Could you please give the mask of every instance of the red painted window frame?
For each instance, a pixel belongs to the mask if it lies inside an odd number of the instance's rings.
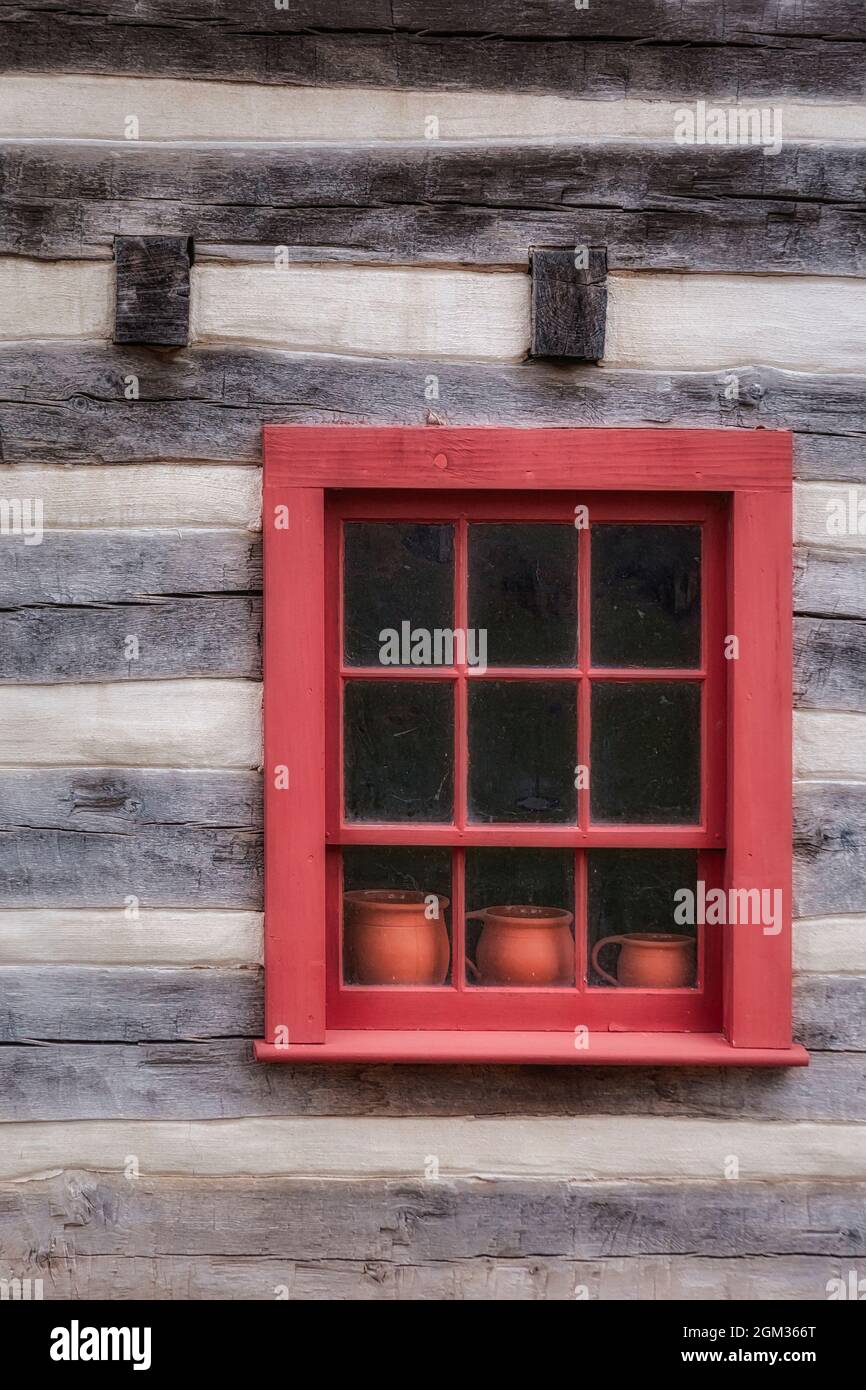
[[[437,1061],[781,1065],[804,1064],[808,1055],[791,1041],[791,626],[792,500],[790,434],[766,431],[302,426],[267,426],[264,433],[265,637],[265,1039],[255,1045],[263,1061]],[[494,989],[476,1011],[482,1026],[468,1026],[465,1011],[437,1002],[460,991],[347,991],[340,987],[333,872],[326,867],[328,843],[368,842],[370,827],[340,826],[325,791],[334,781],[334,689],[340,678],[332,606],[339,583],[338,515],[433,515],[458,494],[474,509],[508,508],[507,493],[521,515],[543,516],[562,503],[562,493],[579,502],[591,494],[591,520],[620,516],[625,492],[631,517],[643,508],[648,518],[692,517],[724,529],[727,565],[710,568],[705,580],[705,653],[719,663],[724,635],[737,634],[740,657],[726,662],[726,746],[713,739],[703,745],[719,771],[699,834],[690,828],[682,841],[704,850],[724,842],[725,887],[782,887],[785,924],[776,936],[746,926],[717,933],[723,958],[712,971],[721,997],[706,991],[677,992],[700,1003],[668,1024],[644,995],[591,1009],[588,1037],[576,1044],[574,1024],[554,998],[568,992],[540,991],[503,1011]],[[565,830],[571,844],[601,842],[582,825]],[[403,842],[432,843],[429,832],[413,827]],[[627,826],[607,835],[608,843],[629,844]],[[709,716],[717,726],[725,713],[720,707]]]

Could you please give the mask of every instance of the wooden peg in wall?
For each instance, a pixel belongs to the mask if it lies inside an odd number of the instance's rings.
[[[536,249],[531,256],[532,305],[531,356],[564,358],[597,363],[604,355],[607,298],[607,259],[605,247],[576,247],[565,249]]]
[[[172,347],[187,345],[189,333],[191,239],[184,237],[159,236],[117,236],[115,240],[116,293],[114,343]]]

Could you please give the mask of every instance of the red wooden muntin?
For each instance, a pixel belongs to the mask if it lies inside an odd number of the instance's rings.
[[[256,1045],[262,1060],[497,1060],[802,1063],[808,1058],[790,1039],[791,717],[791,437],[766,431],[556,430],[270,426],[265,429],[264,531],[265,535],[266,1041]],[[579,536],[579,657],[574,669],[361,668],[342,665],[341,528],[346,519],[448,520],[455,523],[455,628],[466,627],[466,527],[470,520],[572,520],[580,502],[589,506],[590,524],[607,520],[694,522],[703,528],[702,666],[694,670],[594,669],[589,652],[590,546]],[[468,681],[502,679],[572,679],[578,686],[577,762],[588,765],[591,680],[695,680],[703,686],[701,816],[696,826],[613,826],[590,824],[587,793],[579,792],[576,825],[471,825],[465,795]],[[785,907],[783,931],[770,937],[757,926],[700,929],[697,989],[665,991],[588,988],[586,981],[586,850],[599,846],[696,848],[700,876],[709,886],[782,888]],[[346,823],[343,818],[341,684],[347,679],[450,680],[455,688],[455,813],[452,825]],[[471,987],[464,980],[463,854],[468,846],[527,845],[575,848],[576,987],[540,990]],[[341,848],[353,844],[451,846],[453,971],[449,986],[433,989],[364,988],[341,983]],[[739,660],[724,660],[724,638],[732,632],[740,641]],[[279,789],[275,770],[289,768],[289,789]],[[575,1030],[589,1030],[589,1046],[575,1046]]]

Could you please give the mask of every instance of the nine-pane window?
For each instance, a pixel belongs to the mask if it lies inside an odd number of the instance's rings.
[[[531,1018],[540,1027],[720,1027],[720,942],[714,929],[676,920],[678,892],[721,881],[724,840],[724,668],[718,599],[724,591],[724,529],[722,499],[565,494],[447,495],[335,493],[328,505],[329,787],[329,1014],[337,1027],[389,1026],[514,1028]]]

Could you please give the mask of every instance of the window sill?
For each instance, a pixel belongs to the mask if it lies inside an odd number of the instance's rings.
[[[255,1042],[255,1058],[264,1062],[534,1064],[553,1065],[808,1066],[809,1055],[799,1043],[783,1048],[733,1047],[722,1034],[606,1032],[589,1033],[588,1046],[576,1048],[573,1034],[564,1032],[481,1032],[385,1030],[328,1030],[322,1044],[303,1043],[280,1046],[262,1041]]]

